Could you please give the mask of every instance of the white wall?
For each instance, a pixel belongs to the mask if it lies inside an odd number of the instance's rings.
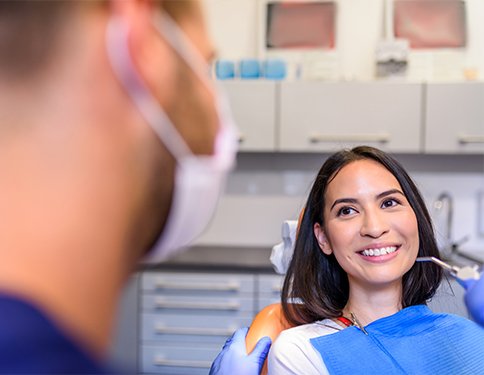
[[[323,154],[286,154],[282,153],[266,154],[246,153],[239,155],[237,168],[230,177],[226,193],[222,198],[217,213],[208,230],[199,241],[199,245],[271,247],[280,241],[280,229],[283,220],[296,218],[304,205],[314,178],[327,155]],[[478,216],[483,214],[478,212],[477,200],[479,191],[484,191],[484,157],[477,155],[440,156],[436,155],[397,155],[397,159],[403,164],[418,186],[432,215],[433,203],[441,192],[448,191],[454,199],[454,211],[452,237],[455,242],[465,237],[470,238],[461,248],[473,252],[479,251],[484,254],[484,236],[478,232]]]
[[[257,57],[257,29],[258,25],[257,12],[257,0],[204,0],[206,13],[208,21],[209,32],[216,46],[219,58],[235,59]]]
[[[339,79],[369,80],[374,78],[374,53],[377,42],[382,35],[383,25],[384,0],[337,0],[338,4],[337,40],[338,54],[337,58]],[[221,58],[236,59],[247,57],[262,57],[259,46],[260,31],[262,24],[260,17],[261,0],[204,0],[209,22],[209,28]],[[409,79],[423,79],[431,81],[461,79],[465,68],[477,68],[480,79],[484,78],[484,0],[467,0],[468,45],[465,51],[460,52],[450,51],[441,51],[436,53],[422,52],[412,52],[410,58]],[[304,63],[313,58],[310,54],[302,55],[297,58],[293,55],[284,55],[290,61],[299,61]],[[322,54],[319,58],[323,59],[326,55]]]

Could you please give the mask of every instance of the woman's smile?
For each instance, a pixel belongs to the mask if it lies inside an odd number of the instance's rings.
[[[400,246],[390,245],[384,246],[372,246],[364,249],[364,250],[357,252],[364,260],[369,262],[376,263],[383,263],[389,261],[393,259],[397,256]]]

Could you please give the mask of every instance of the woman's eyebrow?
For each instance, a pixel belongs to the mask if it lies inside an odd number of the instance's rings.
[[[405,196],[403,192],[398,189],[391,189],[381,193],[376,196],[376,199],[380,199],[389,195],[395,194],[399,194],[403,196]],[[342,203],[349,203],[353,204],[357,203],[357,199],[353,198],[339,198],[334,201],[330,209],[331,210],[333,209],[335,205]]]
[[[394,194],[399,194],[405,197],[405,194],[401,191],[398,189],[391,189],[386,191],[385,191],[381,193],[376,196],[377,199],[380,199],[389,195]]]
[[[353,198],[342,198],[335,200],[330,209],[331,211],[334,207],[334,206],[340,203],[357,203],[357,199]]]

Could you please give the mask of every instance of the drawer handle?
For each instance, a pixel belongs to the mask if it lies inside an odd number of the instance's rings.
[[[484,142],[484,136],[474,135],[462,135],[458,137],[458,139],[459,143],[464,144],[483,144]]]
[[[272,286],[272,291],[275,292],[281,292],[282,290],[282,286],[278,284],[276,284]]]
[[[156,359],[155,357],[153,364],[156,366],[163,366],[180,367],[203,368],[210,368],[212,363],[208,361],[194,361],[172,360],[168,360],[163,358],[157,357]]]
[[[237,327],[233,328],[198,328],[176,327],[168,327],[160,325],[155,326],[155,332],[158,334],[164,334],[187,335],[192,335],[215,336],[229,336],[233,334]]]
[[[238,137],[238,143],[241,144],[244,142],[245,142],[246,137],[242,134],[241,133]]]
[[[225,284],[212,283],[182,284],[159,281],[155,283],[155,288],[158,289],[186,290],[206,290],[211,291],[215,290],[220,291],[237,291],[240,289],[240,285],[236,282]]]
[[[168,309],[196,309],[219,310],[240,310],[240,303],[234,302],[221,303],[211,302],[204,303],[202,302],[172,302],[164,300],[157,300],[155,303],[155,307],[161,309],[165,308]]]
[[[313,134],[315,135],[310,135],[309,140],[312,143],[337,142],[371,142],[386,143],[390,141],[390,136],[387,134],[362,134],[356,135],[358,134],[352,135],[335,135]]]

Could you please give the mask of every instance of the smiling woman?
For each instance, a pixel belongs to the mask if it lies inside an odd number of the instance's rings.
[[[466,319],[445,314],[433,314],[425,304],[432,298],[441,281],[441,269],[436,266],[414,262],[417,256],[439,256],[429,214],[417,188],[402,166],[389,155],[375,148],[363,146],[335,153],[326,161],[318,173],[307,201],[295,244],[294,254],[286,276],[282,294],[283,326],[297,326],[282,331],[270,349],[267,372],[275,374],[326,374],[383,373],[388,374],[481,373],[484,369],[484,331]]]
[[[390,290],[399,285],[398,297],[393,308],[395,313],[400,308],[424,303],[433,296],[441,280],[441,272],[438,267],[427,267],[415,263],[416,256],[439,256],[428,211],[418,189],[401,165],[389,155],[377,149],[363,146],[333,154],[324,164],[318,173],[306,204],[306,209],[301,222],[299,235],[295,245],[295,255],[287,273],[283,293],[283,307],[288,320],[293,324],[298,325],[325,318],[335,318],[343,314],[356,287],[385,284],[386,279],[378,280],[384,274],[398,281]],[[296,298],[305,303],[288,308],[287,301]],[[389,247],[391,255],[375,256],[376,252]],[[363,321],[375,319],[379,316],[364,317],[365,312],[359,312]]]

